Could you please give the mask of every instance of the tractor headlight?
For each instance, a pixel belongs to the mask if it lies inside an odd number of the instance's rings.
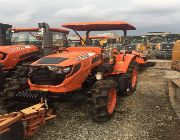
[[[97,72],[95,76],[97,80],[102,80],[103,78],[103,74],[101,72]]]
[[[57,72],[59,73],[62,73],[67,75],[68,74],[72,71],[72,66],[67,66],[69,67],[64,67],[60,69],[62,70]]]
[[[51,71],[58,71],[59,69],[59,67],[57,66],[47,66],[47,68]]]
[[[51,66],[47,66],[47,68],[51,71],[61,74],[67,74],[71,72],[72,68],[71,66],[65,67]]]
[[[64,74],[65,73],[69,73],[71,71],[71,67],[67,67],[63,69]]]

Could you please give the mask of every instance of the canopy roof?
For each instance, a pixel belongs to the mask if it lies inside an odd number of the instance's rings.
[[[104,21],[102,22],[80,22],[66,23],[62,25],[64,27],[75,30],[80,31],[99,31],[114,30],[122,30],[124,31],[129,30],[133,30],[137,29],[133,26],[127,23],[128,22],[116,21],[112,22],[110,21],[104,22]]]
[[[11,28],[13,29],[9,29],[14,31],[16,32],[20,32],[33,31],[31,32],[35,31],[33,32],[38,31],[39,31],[39,28]],[[59,32],[68,34],[69,32],[69,30],[58,28],[50,28],[50,31]]]

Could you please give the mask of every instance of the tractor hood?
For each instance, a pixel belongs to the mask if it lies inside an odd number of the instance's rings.
[[[86,59],[97,56],[98,54],[96,52],[90,51],[70,51],[68,52],[64,52],[57,54],[55,54],[44,57],[37,61],[31,64],[31,66],[48,65],[55,66],[64,67],[76,64]]]
[[[39,50],[36,46],[32,45],[10,45],[8,46],[0,46],[0,52],[8,54],[13,53],[24,52],[33,50],[31,51],[38,51]]]

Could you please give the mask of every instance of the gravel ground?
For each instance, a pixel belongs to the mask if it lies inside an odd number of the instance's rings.
[[[176,76],[180,76],[179,74],[171,70],[163,70],[160,68],[170,68],[170,63],[158,63],[154,68],[148,69],[144,69],[139,76],[139,80],[136,92],[133,95],[124,97],[119,97],[115,115],[112,120],[108,122],[103,124],[99,124],[94,122],[89,119],[86,111],[86,107],[85,103],[78,103],[80,102],[72,103],[58,103],[60,108],[56,112],[60,115],[53,120],[48,122],[45,126],[40,128],[40,129],[33,137],[28,139],[29,140],[84,140],[88,139],[93,140],[107,140],[111,139],[118,140],[180,140],[180,122],[170,104],[168,94],[168,79]]]

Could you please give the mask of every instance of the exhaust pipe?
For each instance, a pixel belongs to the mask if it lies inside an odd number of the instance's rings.
[[[114,47],[115,42],[116,44],[116,39],[107,39],[107,43],[109,47],[109,63],[112,64],[114,63],[113,55]]]
[[[40,31],[42,38],[42,46],[41,53],[42,51],[42,56],[46,56],[52,54],[53,52],[53,40],[52,35],[50,31],[49,25],[47,23],[43,22],[44,23],[38,23],[39,29],[40,27]]]

